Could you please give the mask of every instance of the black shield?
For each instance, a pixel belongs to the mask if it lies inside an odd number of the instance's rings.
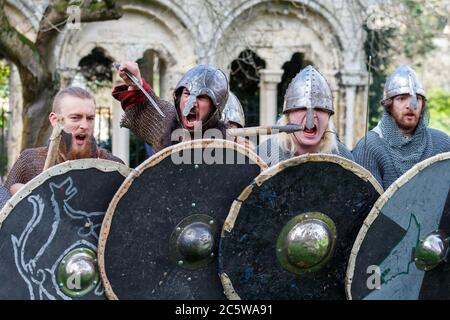
[[[7,202],[0,212],[0,299],[30,299],[34,300],[75,299],[104,299],[104,291],[100,281],[96,258],[99,233],[104,215],[113,196],[129,172],[127,166],[107,160],[85,159],[65,162],[45,171],[29,182]],[[87,266],[89,269],[89,277],[79,271]]]
[[[369,172],[351,161],[337,156],[327,155],[306,155],[284,161],[264,172],[235,201],[225,222],[221,239],[219,263],[222,283],[228,298],[235,299],[345,299],[345,271],[353,242],[365,218],[382,191],[382,189]],[[303,251],[316,234],[322,237],[310,247],[312,251]],[[327,245],[322,247],[321,242]]]
[[[161,151],[138,167],[127,179],[117,194],[105,217],[99,244],[99,260],[101,273],[107,296],[112,299],[225,299],[217,271],[216,259],[217,253],[217,243],[222,225],[233,201],[246,186],[265,168],[265,164],[252,152],[245,148],[232,142],[221,140],[196,140],[175,145]],[[189,255],[189,241],[202,245],[212,245],[194,257]]]
[[[349,263],[347,274],[347,294],[350,299],[416,300],[421,299],[450,299],[450,264],[444,255],[448,252],[448,244],[450,233],[450,153],[444,153],[428,159],[416,165],[403,175],[391,185],[375,204],[356,240]],[[434,240],[433,248],[442,251],[442,260],[438,260],[430,266],[430,259],[426,262],[421,259],[424,241],[431,236]]]

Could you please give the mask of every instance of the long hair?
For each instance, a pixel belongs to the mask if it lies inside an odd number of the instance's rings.
[[[325,131],[319,144],[319,153],[331,153],[335,150],[337,150],[337,141],[335,128],[334,123],[330,116],[327,129]],[[296,149],[295,142],[293,134],[281,133],[276,136],[278,143],[281,149],[285,152],[289,153],[292,157],[295,156]],[[277,123],[281,125],[286,125],[289,123],[288,114],[283,114]]]

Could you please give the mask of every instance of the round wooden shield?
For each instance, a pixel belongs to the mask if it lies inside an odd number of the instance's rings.
[[[223,223],[233,201],[239,194],[266,166],[258,156],[247,148],[229,141],[208,139],[184,142],[165,149],[154,155],[138,167],[127,179],[116,195],[105,217],[99,244],[99,261],[101,273],[108,298],[113,299],[225,299],[217,271],[217,244]]]
[[[448,260],[448,244],[450,237],[450,153],[443,153],[417,164],[395,181],[377,201],[361,229],[355,242],[349,262],[346,291],[349,299],[406,300],[429,299],[450,299],[450,264]]]
[[[104,215],[113,196],[130,171],[126,166],[112,161],[95,159],[85,159],[65,162],[50,168],[27,183],[23,188],[7,201],[0,213],[0,299],[41,300],[68,299],[105,299],[103,287],[100,280],[96,257],[99,234]]]
[[[333,155],[316,154],[296,157],[282,162],[262,173],[241,194],[234,202],[223,228],[220,245],[219,272],[226,295],[230,299],[345,299],[345,272],[352,245],[365,218],[382,191],[381,187],[369,172],[352,161]]]

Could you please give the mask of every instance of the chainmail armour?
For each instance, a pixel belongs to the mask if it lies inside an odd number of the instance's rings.
[[[172,104],[157,97],[152,90],[147,90],[166,117],[162,117],[148,100],[130,107],[122,105],[125,113],[120,123],[120,126],[130,129],[132,132],[147,143],[151,144],[155,152],[157,152],[168,146],[167,135],[170,135],[172,130],[176,129],[177,125],[177,114],[175,108]],[[139,95],[140,91],[134,94]]]
[[[368,132],[367,137],[360,140],[352,151],[356,161],[358,163],[370,171],[382,186],[385,190],[397,179],[413,166],[418,163],[437,154],[450,151],[450,139],[448,135],[435,129],[427,128],[427,121],[426,117],[421,117],[414,133],[410,138],[403,135],[392,117],[385,111],[378,125],[372,130]]]
[[[179,141],[171,141],[171,135],[173,131],[182,127],[177,114],[175,106],[169,102],[158,98],[144,81],[144,87],[154,100],[165,115],[165,117],[160,115],[147,99],[143,99],[139,102],[131,105],[120,96],[129,89],[125,86],[117,86],[113,92],[113,96],[120,101],[123,109],[125,113],[121,121],[120,126],[130,129],[136,135],[147,143],[152,145],[155,153]],[[224,140],[226,137],[226,124],[222,121],[217,121],[210,127],[218,129],[221,133]],[[139,90],[128,91],[127,94],[135,96],[135,102],[139,96],[145,97]]]
[[[16,183],[20,183],[25,184],[31,180],[42,172],[44,167],[48,149],[47,147],[40,147],[38,148],[33,148],[25,149],[20,155],[18,159],[10,170],[9,174],[5,183],[5,187],[9,190],[12,185]],[[92,156],[92,158],[97,158],[109,160],[124,164],[122,160],[114,156],[106,150],[101,148],[97,148],[97,154]]]

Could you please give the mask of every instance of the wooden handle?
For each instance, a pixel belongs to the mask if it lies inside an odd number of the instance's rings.
[[[52,133],[50,137],[50,142],[44,167],[44,171],[49,168],[55,165],[59,151],[59,149],[61,138],[61,134],[64,127],[64,118],[60,118],[59,116],[56,124],[52,131]]]
[[[290,133],[298,131],[303,130],[303,126],[299,125],[287,124],[289,125],[279,125],[267,126],[249,127],[245,128],[227,129],[227,135],[232,136],[249,136],[266,135],[270,135],[270,134],[283,132]]]

